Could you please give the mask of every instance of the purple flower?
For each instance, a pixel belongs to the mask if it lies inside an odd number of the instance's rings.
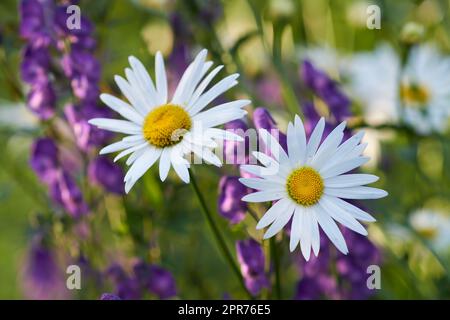
[[[27,105],[30,110],[42,120],[46,120],[50,118],[55,114],[55,110],[56,98],[54,90],[50,82],[44,81],[45,82],[40,82],[33,85],[27,97]]]
[[[99,107],[93,104],[86,104],[88,105],[81,106],[67,105],[64,110],[64,113],[68,122],[71,126],[74,134],[77,145],[82,151],[88,151],[90,148],[105,144],[111,137],[112,133],[97,128],[88,124],[88,120],[92,118],[101,117],[111,117],[111,112],[106,107]]]
[[[31,155],[30,164],[32,168],[36,174],[43,182],[48,184],[53,182],[57,176],[58,166],[58,151],[57,147],[55,143],[52,139],[48,138],[40,138],[35,140],[32,146],[31,151]]]
[[[159,299],[167,299],[176,296],[176,287],[174,278],[170,272],[156,265],[152,265],[150,268],[150,277],[148,285],[148,290],[159,297]]]
[[[80,18],[80,28],[76,28],[70,29],[67,26],[67,21],[71,14],[71,12],[67,13],[67,6],[60,6],[55,10],[54,19],[54,25],[56,33],[59,39],[57,42],[57,47],[62,51],[65,45],[64,42],[69,41],[72,50],[91,50],[95,48],[96,42],[92,35],[94,29],[93,25],[86,17],[82,16]]]
[[[264,253],[260,245],[253,238],[236,242],[237,257],[241,267],[241,271],[245,281],[246,286],[252,295],[258,295],[263,288],[271,286],[265,273],[265,260]]]
[[[281,105],[282,101],[281,89],[280,84],[278,80],[275,76],[264,76],[257,80],[256,89],[261,100],[274,105]]]
[[[87,52],[76,50],[72,50],[69,54],[65,54],[61,60],[61,65],[64,72],[66,76],[70,78],[74,78],[81,75],[85,75],[94,82],[98,81],[100,77],[100,65],[93,55]]]
[[[342,299],[367,299],[375,292],[367,288],[367,266],[374,264],[379,264],[381,261],[378,249],[365,237],[355,233],[349,229],[344,229],[343,234],[348,246],[349,254],[345,255],[337,252],[335,256],[330,254],[330,250],[334,250],[331,245],[329,240],[321,233],[321,254],[317,257],[313,256],[310,261],[306,262],[301,258],[299,264],[302,276],[298,284],[295,299],[317,299],[321,298]],[[339,281],[336,281],[332,268],[335,268]]]
[[[247,124],[243,121],[239,119],[231,121],[225,124],[224,129],[227,130],[244,138],[244,141],[239,142],[226,140],[224,143],[224,151],[225,163],[238,165],[239,164],[246,164],[249,162],[250,146],[250,141],[249,137],[247,133],[248,128]]]
[[[33,240],[26,262],[24,272],[24,292],[25,296],[31,299],[62,299],[67,298],[68,292],[65,287],[65,283],[64,278],[57,264],[54,252],[43,244],[42,237],[38,236]]]
[[[336,83],[323,72],[315,68],[310,61],[304,60],[301,70],[301,76],[306,85],[307,86],[328,105],[331,114],[337,122],[340,122],[349,116],[350,116],[350,101],[341,91]]]
[[[100,300],[123,300],[120,297],[114,294],[108,293],[103,293],[100,298]]]
[[[48,70],[50,66],[50,55],[47,48],[34,48],[30,46],[26,46],[23,52],[22,60],[21,65],[21,76],[24,82],[31,84],[40,83],[48,81]]]
[[[88,206],[84,201],[83,196],[80,190],[71,176],[65,170],[60,170],[58,173],[56,178],[50,186],[50,193],[53,200],[62,207],[72,216],[76,218],[88,212]]]
[[[37,47],[48,46],[51,42],[51,37],[49,32],[46,26],[46,1],[30,0],[22,0],[20,3],[20,16],[21,20],[20,27],[20,34],[22,38],[29,40],[33,47]]]
[[[275,121],[267,109],[259,107],[254,110],[253,115],[253,120],[256,130],[265,129],[270,133],[276,138],[278,138],[278,141],[282,147],[286,150],[287,148],[286,135],[279,130]]]
[[[118,194],[124,194],[123,184],[124,174],[122,168],[118,165],[108,158],[104,156],[99,156],[90,162],[88,169],[89,180],[102,186],[106,191]]]
[[[137,300],[142,298],[141,286],[138,280],[134,278],[128,278],[118,284],[117,289],[117,295],[123,299],[126,300]]]
[[[247,208],[247,204],[240,199],[248,193],[248,189],[244,185],[239,182],[239,177],[233,176],[223,176],[220,180],[219,187],[218,212],[225,218],[229,220],[232,225],[238,223],[244,219],[246,214]]]

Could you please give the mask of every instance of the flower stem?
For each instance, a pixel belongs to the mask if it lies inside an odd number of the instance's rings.
[[[272,258],[274,263],[275,279],[275,291],[277,299],[280,300],[281,298],[281,287],[280,266],[280,258],[275,239],[273,236],[270,240],[271,258]]]
[[[231,268],[238,279],[240,284],[248,296],[252,299],[252,296],[245,285],[244,281],[239,268],[227,246],[223,237],[210,211],[207,206],[204,198],[199,188],[196,180],[194,176],[191,171],[189,171],[191,183],[192,186],[198,199],[207,222],[212,231],[216,241],[225,259]]]

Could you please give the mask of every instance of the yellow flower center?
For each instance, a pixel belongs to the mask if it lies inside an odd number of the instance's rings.
[[[401,84],[400,91],[400,97],[407,105],[412,106],[425,106],[429,100],[430,96],[429,90],[424,86],[419,85],[414,83],[410,84],[411,83]]]
[[[183,134],[191,128],[192,124],[189,114],[180,106],[171,104],[166,104],[153,109],[146,117],[143,126],[143,134],[146,140],[151,144],[159,148],[171,146],[178,143],[182,140]]]
[[[324,188],[324,184],[321,176],[317,171],[310,167],[302,167],[297,169],[291,173],[287,180],[287,191],[290,197],[299,204],[303,206],[311,206],[317,203],[320,199],[323,193]]]

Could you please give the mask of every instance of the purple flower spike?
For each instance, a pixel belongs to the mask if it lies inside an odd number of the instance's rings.
[[[51,184],[50,188],[50,192],[51,196],[54,201],[65,209],[70,215],[74,217],[78,217],[88,212],[88,206],[84,201],[83,196],[80,190],[71,176],[66,172],[61,170],[58,173],[56,180]]]
[[[48,46],[51,42],[51,37],[46,27],[45,6],[45,2],[36,0],[22,0],[20,3],[20,16],[21,20],[20,27],[20,33],[21,37],[28,40],[32,43],[33,47],[39,47]]]
[[[339,88],[336,82],[329,78],[327,74],[315,68],[310,61],[304,60],[301,70],[301,76],[307,87],[308,87],[328,105],[331,114],[337,122],[341,122],[346,118],[350,116],[350,100],[342,92]]]
[[[248,240],[237,241],[236,244],[237,257],[241,267],[241,271],[245,281],[246,286],[250,293],[256,297],[264,287],[269,287],[270,285],[269,281],[265,273],[265,260],[264,253],[260,245],[254,239],[246,239]]]
[[[42,243],[42,237],[39,236],[33,240],[26,262],[24,273],[24,292],[25,296],[31,299],[45,300],[48,299],[63,299],[68,297],[68,292],[65,286],[65,281],[62,273],[57,264],[55,256],[53,251]]]
[[[159,299],[167,299],[176,296],[176,287],[174,278],[170,272],[156,265],[152,265],[150,268],[150,280],[149,278],[148,288],[151,292],[159,297]]]
[[[50,82],[46,81],[34,84],[29,93],[27,97],[27,104],[28,108],[42,120],[46,120],[50,118],[54,115],[55,111],[56,98],[54,90]]]
[[[229,220],[232,225],[238,223],[244,219],[246,214],[247,208],[247,204],[240,199],[248,193],[248,189],[244,185],[239,182],[239,177],[233,176],[224,176],[220,179],[219,186],[219,190],[218,209],[220,214],[225,218]]]
[[[248,135],[246,135],[248,128],[247,124],[241,120],[234,120],[229,122],[224,125],[224,129],[227,130],[244,138],[244,141],[240,142],[233,141],[227,140],[224,141],[224,153],[225,163],[238,165],[243,164],[247,164],[249,160],[250,144],[250,140]]]
[[[48,138],[38,138],[33,144],[31,150],[31,154],[30,165],[42,182],[49,184],[53,182],[56,178],[58,169],[58,151],[57,147],[55,143],[52,139]]]
[[[91,181],[98,184],[102,186],[106,191],[118,194],[124,194],[123,184],[124,174],[122,168],[118,165],[108,158],[103,156],[99,156],[90,163],[88,169],[88,175]]]
[[[100,298],[100,300],[123,300],[120,297],[114,294],[108,293],[103,293]]]
[[[267,109],[259,107],[254,110],[253,115],[253,120],[256,130],[265,129],[270,133],[276,137],[277,132],[278,134],[278,141],[283,149],[287,151],[287,146],[286,135],[279,130],[275,121]]]

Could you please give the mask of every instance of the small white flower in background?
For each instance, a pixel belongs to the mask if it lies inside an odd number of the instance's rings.
[[[412,227],[423,237],[430,241],[437,251],[442,251],[449,250],[450,242],[450,216],[442,212],[430,209],[419,209],[411,214],[409,220]]]
[[[277,201],[264,215],[257,225],[257,230],[271,225],[263,237],[267,239],[278,233],[292,219],[290,239],[290,251],[294,250],[300,241],[301,251],[306,260],[309,260],[311,248],[317,257],[320,247],[319,224],[327,236],[342,253],[347,254],[348,250],[345,240],[335,221],[362,235],[367,235],[367,231],[357,220],[371,222],[376,220],[367,213],[342,199],[378,199],[388,195],[384,190],[362,186],[377,181],[378,177],[368,174],[345,174],[367,162],[368,158],[361,156],[366,146],[360,143],[364,132],[358,133],[341,144],[344,134],[345,122],[336,127],[321,144],[325,123],[323,117],[317,124],[307,143],[305,131],[301,118],[296,115],[294,123],[289,123],[287,133],[288,154],[283,150],[275,138],[265,130],[260,130],[261,139],[269,149],[272,156],[257,152],[253,154],[263,166],[253,165],[242,165],[241,169],[259,177],[257,178],[240,178],[241,183],[258,191],[243,197],[242,201],[253,202]],[[276,172],[269,168],[277,168]]]
[[[427,44],[412,48],[404,69],[401,69],[400,59],[393,49],[387,45],[381,46],[372,53],[356,54],[349,67],[352,85],[352,91],[356,97],[360,99],[365,109],[366,121],[370,124],[378,124],[388,122],[398,122],[400,119],[421,134],[427,134],[433,132],[443,132],[447,129],[450,118],[450,106],[448,102],[450,98],[450,58],[443,57],[434,46]]]
[[[129,58],[130,68],[125,69],[126,79],[116,75],[115,81],[129,103],[108,94],[102,94],[100,97],[103,102],[127,120],[120,120],[100,118],[92,119],[89,123],[105,130],[127,134],[125,138],[102,149],[99,154],[104,154],[121,151],[114,161],[129,155],[126,164],[130,166],[125,178],[125,191],[128,192],[140,177],[159,159],[159,172],[162,182],[166,179],[171,166],[184,182],[189,183],[188,169],[191,164],[183,157],[191,152],[209,163],[220,166],[222,161],[210,150],[217,146],[216,140],[243,140],[239,136],[214,127],[245,116],[246,112],[242,108],[251,102],[247,100],[240,100],[224,103],[205,111],[204,110],[214,99],[237,84],[238,73],[228,76],[207,90],[210,83],[223,66],[219,66],[207,73],[214,63],[206,61],[207,51],[203,49],[196,57],[183,74],[171,100],[168,99],[167,78],[163,59],[160,51],[155,56],[155,84],[140,61],[134,57]]]

